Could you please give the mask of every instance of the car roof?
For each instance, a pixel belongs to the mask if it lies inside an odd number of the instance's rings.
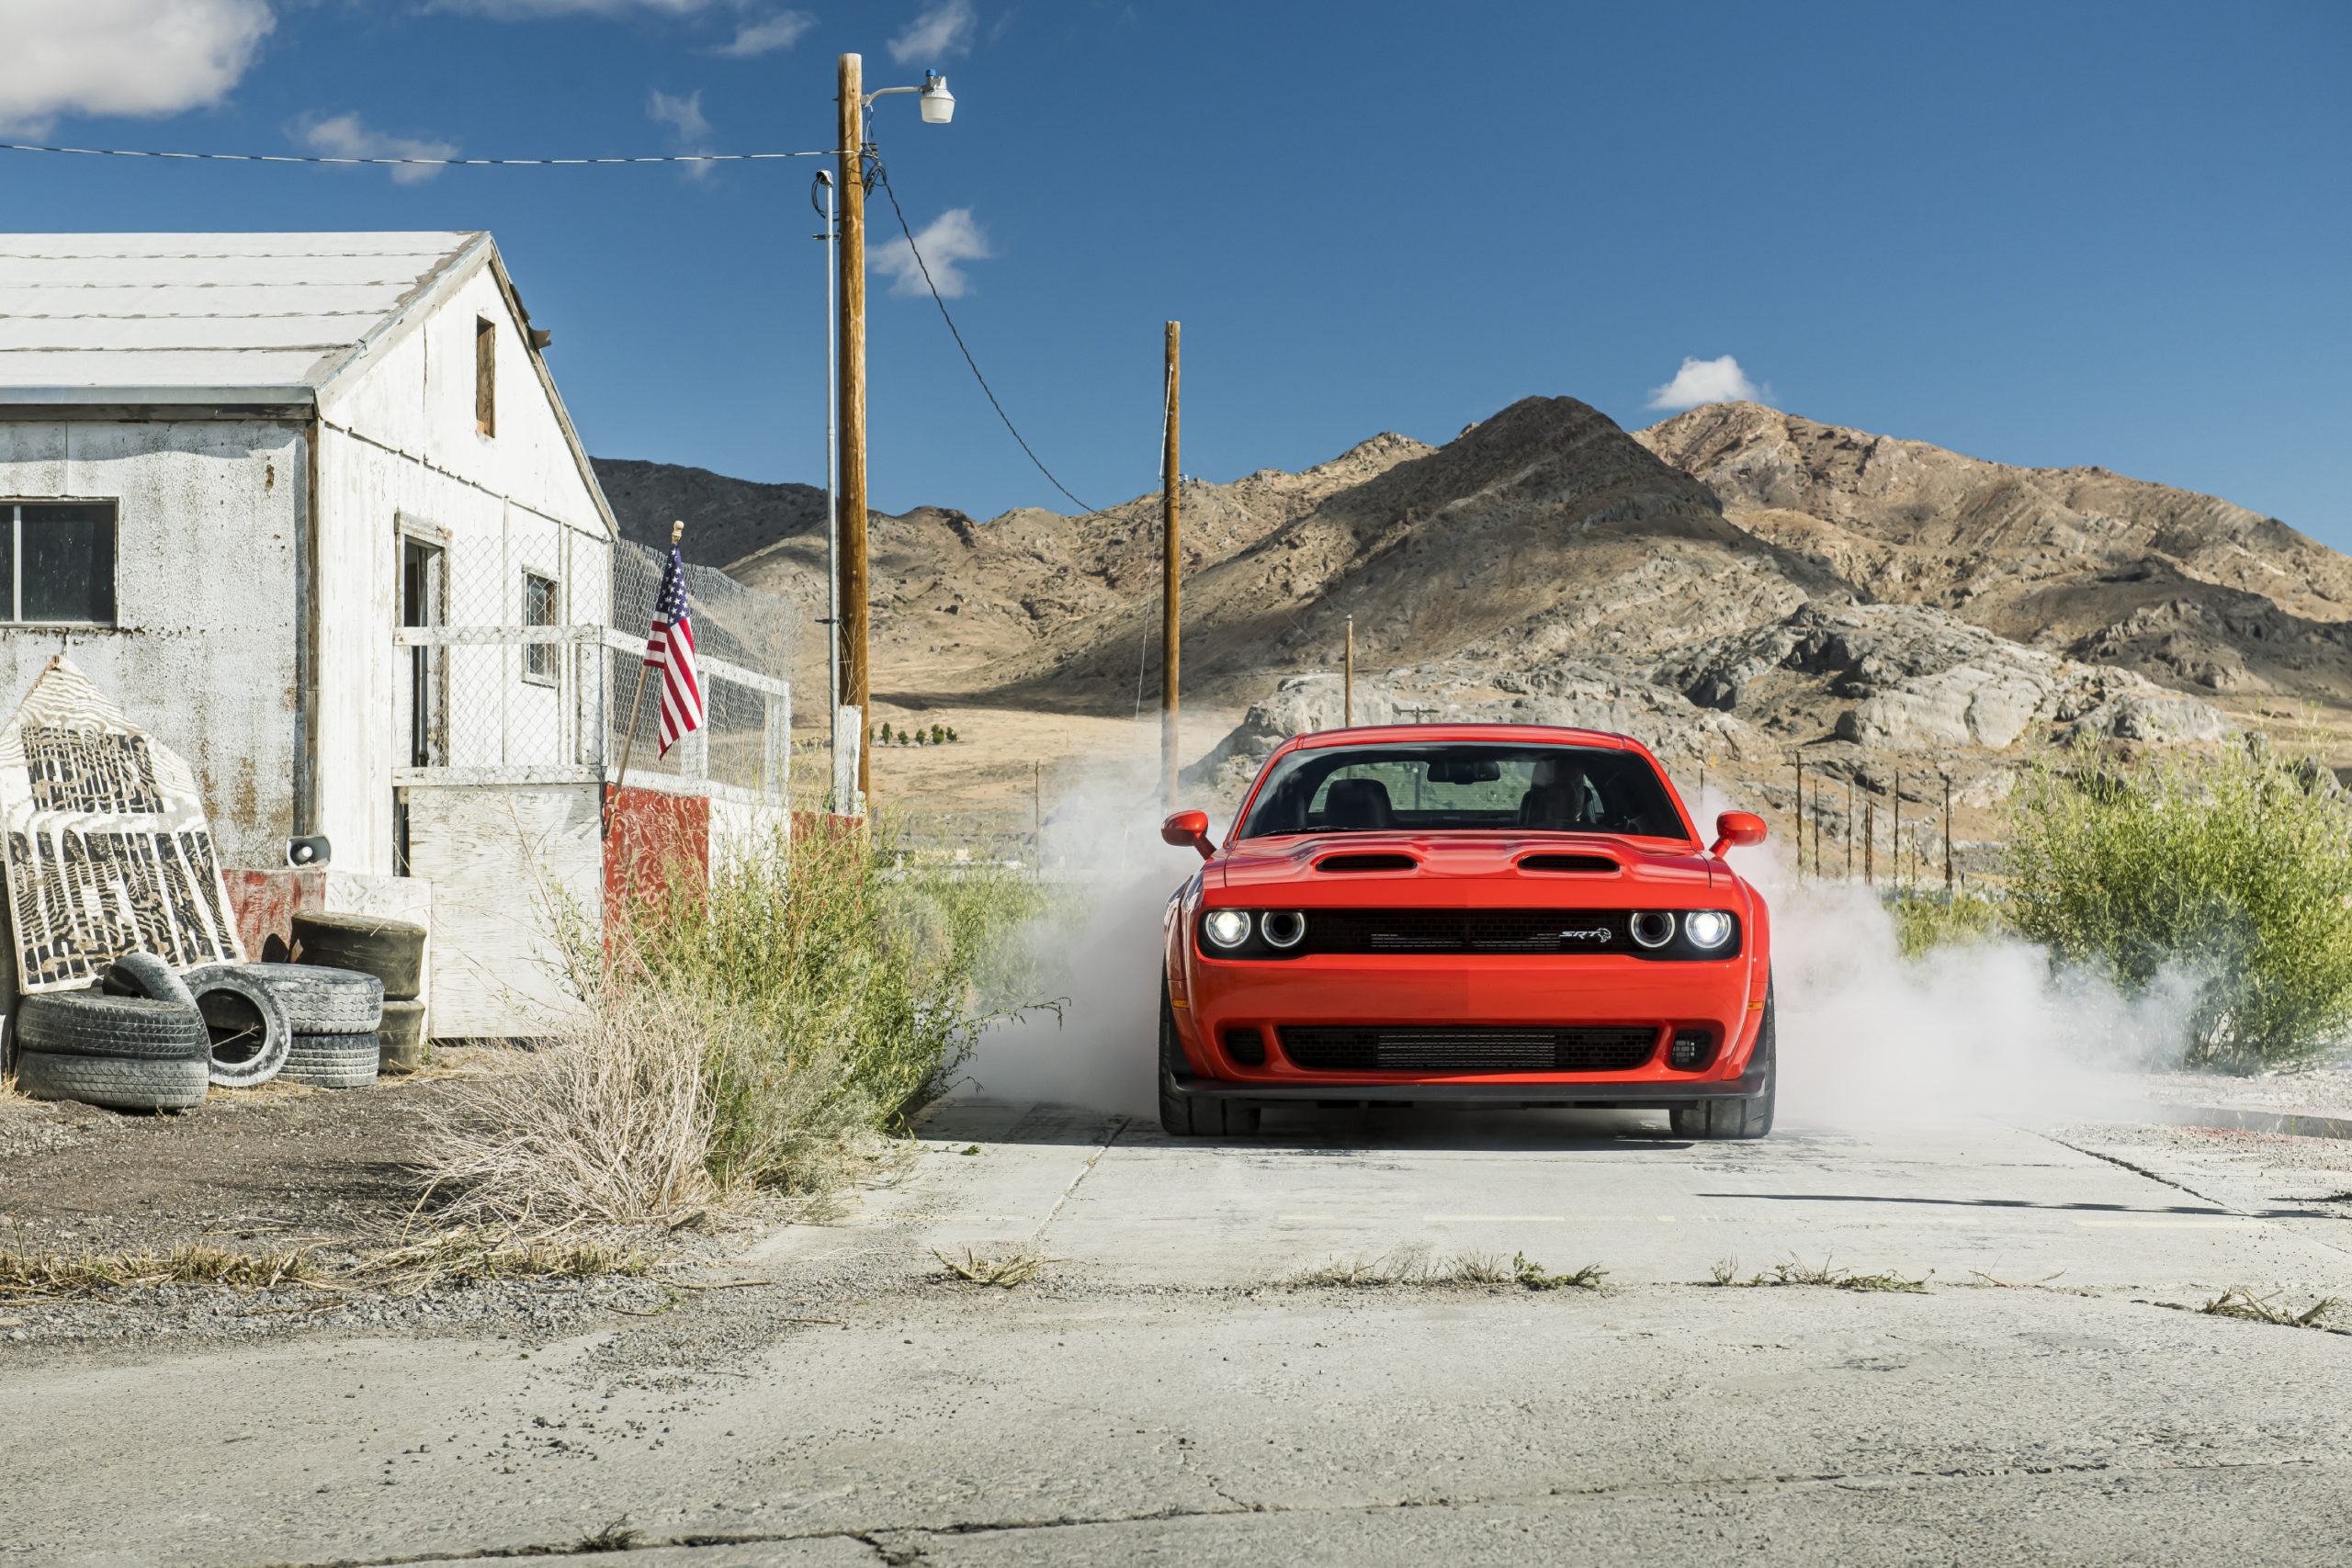
[[[1648,749],[1630,737],[1610,732],[1550,726],[1498,723],[1447,723],[1355,727],[1317,731],[1298,736],[1279,748],[1280,751],[1365,744],[1480,742],[1569,746],[1608,750],[1631,750],[1649,757]]]

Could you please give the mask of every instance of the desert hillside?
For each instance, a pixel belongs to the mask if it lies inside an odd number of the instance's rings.
[[[1347,616],[1355,619],[1359,718],[1446,716],[1592,725],[1639,733],[1669,756],[1770,777],[1802,754],[1830,774],[1867,780],[1898,765],[1956,777],[1975,799],[1996,799],[2013,762],[2050,744],[2202,742],[2295,708],[2334,736],[2352,728],[2352,561],[2277,522],[2214,499],[2092,469],[2027,470],[1736,403],[1703,408],[1634,434],[1571,398],[1525,398],[1437,448],[1388,434],[1297,475],[1265,469],[1228,484],[1184,482],[1185,690],[1217,732],[1193,731],[1197,776],[1227,785],[1286,733],[1340,722],[1338,668]],[[944,707],[1062,716],[1081,728],[1127,719],[1159,676],[1159,498],[1155,492],[1087,518],[1023,509],[985,523],[933,506],[872,519],[877,712],[922,714]],[[822,494],[641,464],[624,469],[632,533],[708,506],[731,573],[799,607],[802,682],[822,682]]]

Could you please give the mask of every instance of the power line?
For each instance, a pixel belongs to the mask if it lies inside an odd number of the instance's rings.
[[[473,158],[418,156],[351,156],[248,153],[84,148],[0,142],[0,152],[185,161],[213,161],[307,164],[451,167],[570,166],[752,162],[835,156],[831,151],[801,152],[712,152],[652,155],[529,158]]]
[[[1017,444],[1049,483],[1086,514],[1093,514],[1104,510],[1090,506],[1067,488],[1040,459],[1015,425],[984,376],[961,334],[921,254],[880,159],[872,159],[873,175],[885,192],[919,270],[960,352],[985,395]]]

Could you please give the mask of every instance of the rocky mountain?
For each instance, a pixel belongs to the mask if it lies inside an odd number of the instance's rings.
[[[1385,434],[1298,475],[1265,470],[1227,485],[1183,484],[1187,699],[1250,714],[1203,767],[1226,781],[1286,733],[1340,721],[1337,668],[1348,617],[1354,617],[1360,720],[1385,714],[1521,719],[1630,730],[1673,756],[1770,772],[1798,751],[1855,777],[1889,757],[1955,775],[1970,790],[2038,747],[2091,740],[2157,745],[2218,738],[2252,701],[2287,694],[2352,714],[2352,561],[2242,507],[2094,469],[2024,470],[1739,404],[1702,408],[1634,434],[1572,398],[1528,398],[1435,447]],[[872,520],[876,691],[895,702],[1122,716],[1158,678],[1159,498],[1149,494],[1091,517],[1021,510],[986,523],[933,507]],[[697,475],[646,514],[706,495],[747,549],[728,570],[821,616],[824,591],[821,495],[813,519],[792,498]],[[805,634],[808,679],[822,682],[821,638]],[[643,499],[660,476],[631,471]]]
[[[1818,423],[1748,402],[1699,407],[1637,434],[1636,441],[1710,487],[1735,525],[1832,570],[1859,593],[1877,601],[1939,605],[2007,637],[2052,651],[2134,670],[2161,683],[2222,698],[2286,697],[2335,706],[2352,703],[2352,560],[2278,522],[2220,500],[2090,468],[2032,469],[1973,458],[1929,445]]]
[[[826,513],[826,493],[821,487],[795,483],[763,483],[730,478],[698,468],[631,459],[594,458],[592,463],[624,537],[667,553],[673,518],[689,523],[681,548],[689,562],[722,567],[784,536],[813,530],[821,547]]]

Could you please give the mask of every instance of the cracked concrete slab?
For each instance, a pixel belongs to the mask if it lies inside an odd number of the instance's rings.
[[[2028,1132],[1980,1122],[1866,1134],[1801,1127],[1759,1145],[1688,1145],[1620,1117],[1410,1122],[1307,1117],[1250,1144],[1183,1146],[1112,1119],[1045,1108],[966,1103],[943,1109],[909,1175],[832,1225],[770,1237],[762,1266],[792,1288],[704,1293],[668,1314],[555,1339],[302,1337],[181,1354],[0,1349],[0,1463],[13,1481],[0,1562],[206,1567],[458,1561],[521,1551],[676,1567],[868,1562],[1709,1561],[1778,1562],[2180,1561],[2260,1539],[2268,1562],[2340,1562],[2352,1548],[2352,1410],[2342,1400],[2352,1338],[2183,1312],[2224,1284],[2352,1293],[2339,1218],[2236,1187],[2206,1192]],[[1419,1243],[1611,1269],[1606,1290],[1292,1290],[1278,1281],[1323,1257]],[[1923,1295],[1705,1286],[1712,1261],[1735,1250],[1753,1268],[1788,1255],[1930,1278]],[[1035,1236],[1057,1261],[1037,1283],[1009,1292],[941,1283],[929,1247]],[[624,1515],[644,1550],[580,1556],[581,1540]],[[2018,1280],[2064,1269],[2049,1288],[1997,1289],[1970,1271]]]

